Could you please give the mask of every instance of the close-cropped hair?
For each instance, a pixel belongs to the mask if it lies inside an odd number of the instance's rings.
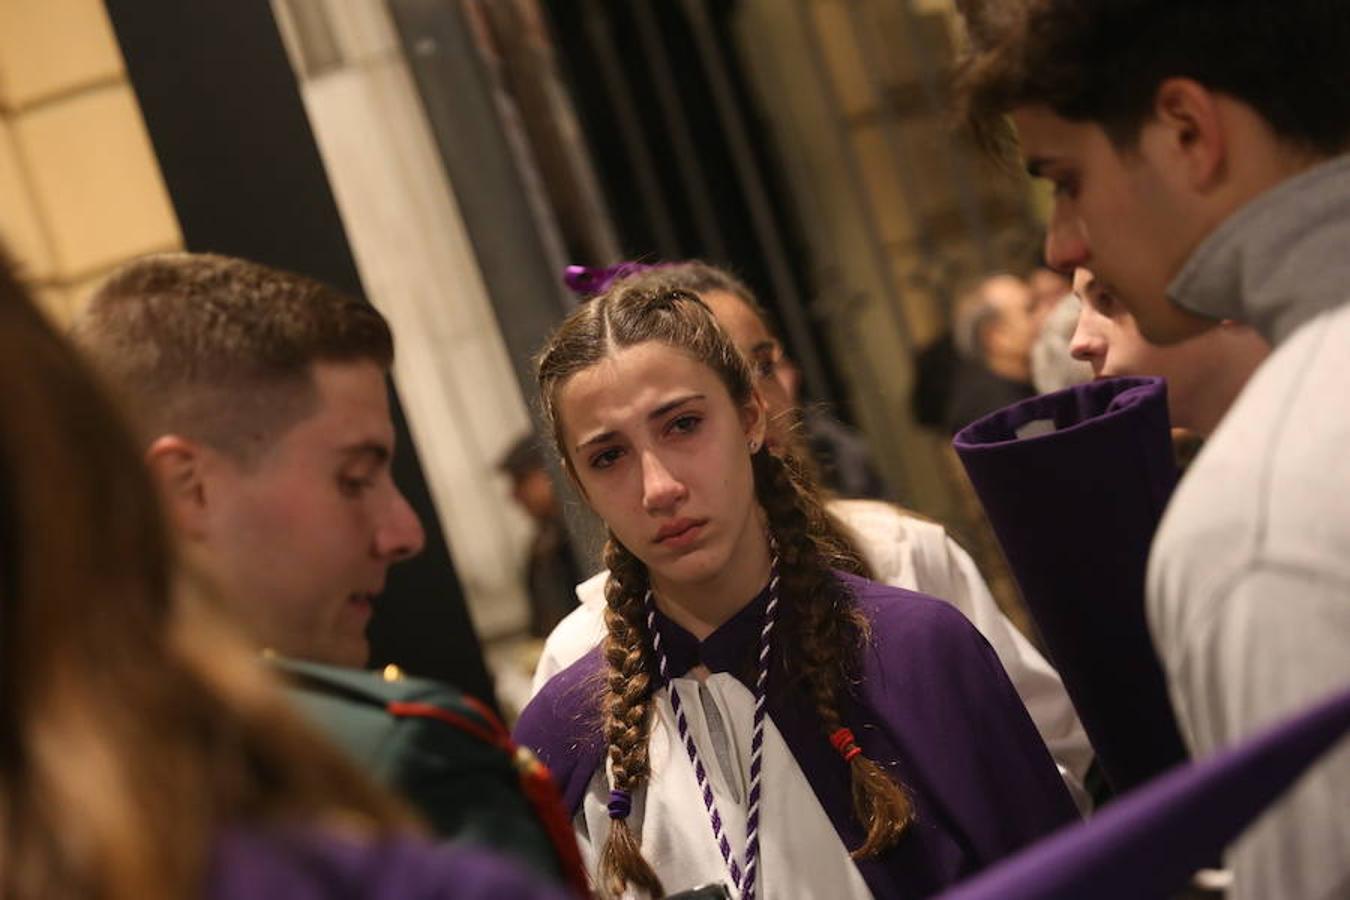
[[[986,148],[1005,151],[1011,136],[1003,115],[1022,106],[1043,105],[1065,120],[1099,123],[1117,148],[1131,148],[1152,112],[1157,89],[1166,78],[1184,77],[1249,104],[1288,143],[1325,155],[1343,153],[1350,144],[1350,78],[1346,77],[1345,60],[1350,57],[1350,19],[1343,0],[1026,0],[1022,2],[963,1],[969,44],[957,72],[957,95],[964,117]]]
[[[245,462],[270,445],[286,429],[312,411],[318,397],[311,377],[314,364],[370,362],[388,370],[393,360],[393,339],[387,324],[375,307],[309,278],[245,260],[210,254],[173,253],[143,257],[118,270],[99,288],[75,324],[74,336],[127,407],[145,440],[169,433],[191,438]]]
[[[411,827],[409,817],[297,719],[257,658],[229,626],[205,587],[188,591],[137,444],[114,406],[74,348],[50,327],[4,261],[0,259],[0,423],[0,840],[0,897],[162,900],[201,895],[213,844],[225,828],[342,825],[370,835]]]
[[[751,457],[755,500],[763,509],[779,558],[780,621],[776,628],[768,692],[789,692],[810,698],[821,726],[821,741],[841,727],[840,705],[857,670],[869,626],[846,586],[832,574],[833,568],[858,569],[858,557],[830,540],[825,508],[809,476],[762,446]],[[698,296],[687,289],[653,289],[623,281],[574,311],[555,332],[538,358],[540,398],[565,464],[575,478],[565,446],[558,396],[571,378],[622,350],[648,342],[661,343],[708,367],[717,375],[738,407],[752,401],[754,390],[750,366]],[[644,608],[651,580],[645,565],[611,533],[606,548],[606,637],[601,648],[607,666],[600,687],[603,730],[614,788],[632,794],[650,778],[648,747],[657,670]],[[860,753],[850,761],[855,813],[867,836],[853,852],[857,858],[871,857],[895,844],[913,816],[906,791],[876,763]],[[625,818],[613,819],[599,859],[598,887],[603,896],[621,896],[631,887],[658,897],[665,893]]]

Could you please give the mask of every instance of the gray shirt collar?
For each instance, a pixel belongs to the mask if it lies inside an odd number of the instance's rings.
[[[1342,155],[1317,165],[1263,193],[1238,210],[1203,240],[1168,287],[1168,296],[1180,306],[1209,318],[1241,320],[1252,325],[1273,344],[1278,344],[1307,320],[1350,299],[1350,155]]]

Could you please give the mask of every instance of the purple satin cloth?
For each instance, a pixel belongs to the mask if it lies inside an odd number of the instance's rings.
[[[366,843],[310,829],[286,828],[254,829],[234,828],[221,835],[214,848],[203,895],[211,900],[408,900],[489,900],[506,897],[528,900],[562,900],[570,896],[559,887],[542,884],[520,866],[489,851],[467,845],[432,844],[409,836]]]
[[[874,896],[882,900],[930,896],[1078,818],[1076,811],[1044,745],[992,649],[963,615],[949,604],[926,596],[840,574],[872,626],[855,691],[839,707],[843,724],[854,732],[864,753],[899,776],[914,800],[918,820],[898,845],[879,856],[856,864]],[[603,662],[598,648],[554,677],[523,711],[514,733],[517,742],[534,750],[554,773],[570,813],[577,814],[591,779],[605,759],[600,723]],[[865,835],[852,810],[850,768],[832,746],[805,692],[774,690],[782,669],[771,671],[766,713],[780,733],[846,848],[857,848]],[[700,662],[712,672],[733,672],[748,688],[767,595],[766,591],[701,642],[658,612],[657,619],[671,674],[683,674]],[[772,817],[772,789],[767,787],[765,817]]]
[[[1084,824],[1054,836],[942,896],[947,900],[1122,900],[1170,896],[1183,887],[1193,872],[1213,859],[1298,778],[1300,774],[1350,730],[1350,693],[1349,689],[1235,747],[1203,761],[1178,768],[1110,806]]]
[[[953,443],[1000,542],[1027,605],[1112,786],[1123,793],[1188,758],[1167,694],[1165,679],[1151,641],[1144,610],[1147,559],[1152,538],[1177,479],[1164,382],[1156,378],[1121,378],[1094,382],[1020,402],[978,420],[957,434]],[[1018,438],[1018,431],[1037,421],[1054,423],[1051,432]]]

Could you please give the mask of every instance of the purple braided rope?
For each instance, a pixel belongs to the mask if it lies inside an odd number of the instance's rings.
[[[745,876],[741,888],[743,900],[751,900],[755,894],[759,857],[759,821],[761,790],[761,781],[767,680],[769,668],[770,636],[776,619],[779,575],[777,557],[775,553],[771,570],[768,599],[761,631],[752,733],[750,774],[751,780],[748,798]]]
[[[772,564],[758,658],[758,675],[754,690],[755,701],[751,743],[750,788],[748,796],[745,866],[743,871],[724,832],[722,818],[715,802],[711,785],[689,730],[687,719],[678,692],[672,687],[669,693],[676,719],[677,729],[693,768],[716,841],[732,880],[743,900],[752,900],[755,892],[759,858],[759,817],[766,690],[769,662],[770,637],[774,624],[778,599],[778,560],[775,553]],[[655,619],[655,603],[650,589],[646,594],[647,622],[661,677],[668,683],[670,679],[667,660]]]

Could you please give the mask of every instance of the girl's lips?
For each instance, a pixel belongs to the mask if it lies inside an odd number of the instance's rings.
[[[682,520],[663,527],[658,533],[656,543],[665,547],[682,547],[694,541],[701,533],[705,522],[696,520]]]

